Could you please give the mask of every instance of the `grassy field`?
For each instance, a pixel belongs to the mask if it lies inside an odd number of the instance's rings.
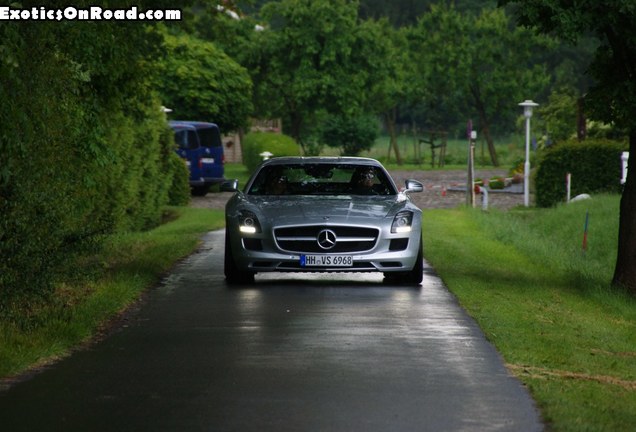
[[[559,431],[619,431],[636,430],[636,300],[608,286],[614,268],[618,217],[618,197],[606,196],[553,209],[482,213],[471,209],[425,211],[425,255],[466,310],[476,319],[488,338],[504,357],[509,369],[528,386],[552,429]],[[582,251],[583,228],[587,211],[590,216],[588,251]]]
[[[398,145],[403,162],[399,169],[431,169],[432,157],[430,144],[418,143],[418,138],[402,134],[398,138]],[[513,136],[505,138],[496,138],[495,146],[500,166],[506,169],[513,167],[517,162],[525,157],[524,138],[520,136]],[[465,169],[467,163],[468,147],[468,141],[464,139],[448,139],[447,143],[444,169]],[[389,136],[381,136],[376,141],[371,150],[363,152],[360,156],[378,159],[389,169],[398,169],[394,152],[389,158]],[[475,146],[475,161],[476,167],[488,167],[492,166],[485,140],[478,139]],[[324,146],[322,154],[333,156],[339,155],[339,150]],[[439,158],[440,150],[436,148],[435,167],[439,170]]]

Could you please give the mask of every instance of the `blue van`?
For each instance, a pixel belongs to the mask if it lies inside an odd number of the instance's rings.
[[[175,141],[178,147],[176,152],[185,160],[190,172],[190,184],[193,195],[202,196],[206,194],[212,185],[218,184],[224,181],[224,156],[220,130],[217,125],[213,123],[193,121],[169,121],[169,125],[175,131]]]

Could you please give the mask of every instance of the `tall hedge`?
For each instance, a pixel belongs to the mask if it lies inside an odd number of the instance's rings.
[[[56,278],[65,276],[75,255],[99,246],[105,235],[119,231],[145,229],[160,223],[162,206],[168,202],[170,184],[188,182],[182,167],[175,163],[174,142],[148,79],[152,72],[153,40],[140,23],[102,22],[4,22],[0,23],[0,162],[0,315],[8,301],[23,296],[44,296],[50,292]]]
[[[621,191],[620,179],[621,175],[621,153],[627,150],[627,144],[606,140],[587,140],[582,143],[576,142],[567,142],[548,150],[541,156],[535,177],[536,201],[538,207],[549,207],[565,200],[566,196],[566,176],[568,172],[572,175],[571,190],[572,197],[583,193],[597,193],[602,192],[617,193]]]
[[[253,172],[263,159],[260,154],[266,151],[272,153],[274,157],[287,156],[296,156],[300,155],[300,147],[292,138],[286,135],[282,134],[267,132],[252,132],[243,137],[242,143],[243,164],[248,168],[249,172]]]

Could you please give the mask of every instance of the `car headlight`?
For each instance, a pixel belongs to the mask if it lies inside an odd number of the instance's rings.
[[[258,219],[254,213],[246,210],[239,211],[239,231],[243,233],[249,234],[260,233],[261,229]]]
[[[410,232],[412,224],[413,217],[413,213],[409,211],[402,211],[397,213],[393,221],[391,228],[391,233],[401,233]]]

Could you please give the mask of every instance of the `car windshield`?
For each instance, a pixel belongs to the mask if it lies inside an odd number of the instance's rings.
[[[388,178],[384,170],[376,166],[353,164],[340,164],[319,163],[310,164],[270,165],[262,168],[249,189],[248,194],[253,195],[393,195],[397,193],[392,183]]]

